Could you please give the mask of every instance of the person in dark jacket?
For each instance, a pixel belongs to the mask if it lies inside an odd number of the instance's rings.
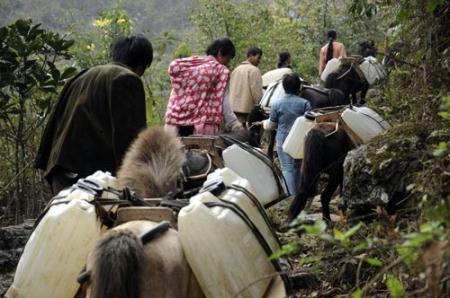
[[[112,63],[93,67],[82,71],[66,83],[53,110],[43,134],[38,152],[35,161],[35,167],[44,171],[45,177],[50,184],[54,194],[76,182],[80,178],[86,177],[98,170],[108,171],[114,175],[120,164],[123,156],[129,145],[141,130],[146,127],[145,91],[141,77],[150,65],[153,59],[153,51],[151,43],[144,36],[120,37],[111,47]]]

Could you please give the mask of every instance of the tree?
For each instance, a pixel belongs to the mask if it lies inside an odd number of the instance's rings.
[[[32,186],[30,180],[34,173],[29,168],[34,158],[36,132],[42,124],[51,107],[51,100],[60,85],[67,79],[74,74],[76,68],[68,67],[62,72],[58,69],[57,65],[61,60],[70,58],[69,49],[73,44],[73,40],[68,40],[58,34],[41,29],[41,24],[32,24],[31,19],[21,19],[10,25],[0,29],[0,124],[2,157],[0,165],[3,169],[1,173],[0,196],[2,204],[8,207],[13,201],[16,213],[15,218],[17,222],[23,216],[31,216],[33,203],[28,200],[34,200]]]

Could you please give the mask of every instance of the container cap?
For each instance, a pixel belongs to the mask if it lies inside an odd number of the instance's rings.
[[[305,118],[309,120],[314,121],[316,117],[316,114],[313,112],[309,111],[304,114]]]

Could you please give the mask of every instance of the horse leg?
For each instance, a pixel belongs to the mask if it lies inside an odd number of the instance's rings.
[[[332,196],[334,193],[337,187],[342,184],[343,178],[343,167],[341,163],[339,166],[334,167],[330,170],[329,175],[330,177],[327,185],[324,191],[322,192],[321,197],[321,201],[323,217],[326,221],[331,222],[330,210],[329,206]]]

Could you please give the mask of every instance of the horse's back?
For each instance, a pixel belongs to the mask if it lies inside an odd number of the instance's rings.
[[[144,286],[141,291],[146,294],[141,297],[203,297],[202,292],[185,258],[181,244],[178,237],[178,231],[170,229],[160,236],[152,240],[145,245],[145,251],[146,257],[143,275],[145,280]],[[139,235],[155,227],[158,223],[147,221],[132,221],[117,227],[116,229],[128,229]]]
[[[329,106],[329,100],[328,96],[325,91],[316,90],[315,88],[307,87],[309,88],[304,88],[301,92],[300,96],[304,98],[310,102],[312,109],[314,109]]]
[[[173,229],[169,229],[150,241],[144,245],[144,254],[140,263],[142,267],[140,274],[142,275],[140,289],[141,297],[204,297],[199,285],[186,260],[178,236],[178,232]],[[116,233],[122,231],[130,231],[137,236],[141,235],[155,227],[158,223],[147,221],[130,221],[114,228],[111,232],[107,232],[103,237],[108,237],[108,233]],[[91,253],[88,259],[87,269],[94,271],[93,264],[95,264],[93,257],[95,255],[103,255],[108,252],[97,251],[96,253]],[[111,276],[118,272],[110,272]],[[108,281],[108,278],[103,279]]]

